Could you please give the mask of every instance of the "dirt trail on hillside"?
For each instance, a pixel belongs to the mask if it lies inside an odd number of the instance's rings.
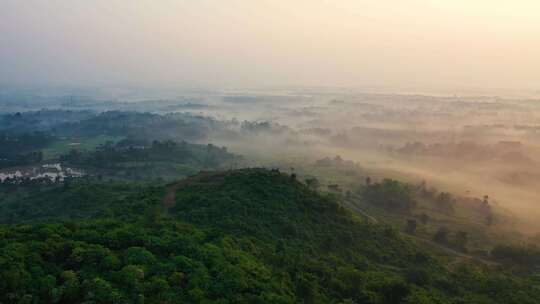
[[[368,221],[369,222],[373,224],[378,224],[379,222],[379,220],[368,214],[361,209],[357,206],[355,205],[354,201],[350,200],[343,200],[344,204],[350,209],[351,209],[362,216],[363,217],[367,219]]]
[[[458,264],[462,262],[473,261],[480,262],[488,266],[500,266],[500,263],[488,260],[478,257],[470,255],[457,251],[453,249],[437,243],[431,240],[426,239],[422,238],[412,235],[401,233],[404,235],[415,240],[429,245],[443,251],[448,254],[453,255],[459,258],[446,266]]]
[[[173,207],[176,201],[176,194],[178,190],[192,183],[196,180],[197,177],[188,177],[168,187],[167,192],[164,198],[163,199],[163,208],[167,211],[172,207]]]
[[[166,211],[173,207],[176,202],[176,193],[182,188],[186,186],[195,184],[200,183],[210,183],[214,182],[219,181],[225,176],[226,176],[227,172],[212,172],[202,171],[195,176],[187,177],[180,181],[173,184],[168,187],[167,192],[162,202],[163,207]]]
[[[163,207],[167,210],[172,207],[175,203],[176,199],[176,193],[184,184],[180,182],[173,185],[168,188],[167,193],[163,200]]]

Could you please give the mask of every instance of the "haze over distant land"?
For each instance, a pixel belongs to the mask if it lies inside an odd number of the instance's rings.
[[[0,303],[132,303],[427,304],[540,304],[540,39],[540,0],[34,0],[0,0]]]
[[[398,1],[348,0],[329,1],[317,0],[260,0],[138,1],[116,0],[76,1],[67,0],[35,1],[0,0],[0,83],[19,84],[106,85],[129,84],[153,86],[207,86],[230,87],[290,85],[337,86],[383,88],[387,91],[501,95],[512,96],[538,96],[540,73],[540,28],[539,16],[540,2],[533,0],[503,1],[442,1],[412,0]]]

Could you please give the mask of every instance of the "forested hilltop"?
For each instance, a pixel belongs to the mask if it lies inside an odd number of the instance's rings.
[[[13,223],[0,227],[0,295],[2,303],[521,303],[538,303],[540,288],[532,278],[514,276],[499,270],[465,265],[451,271],[386,225],[369,223],[344,208],[336,197],[318,193],[297,180],[295,175],[281,173],[276,170],[244,169],[230,171],[206,172],[166,186],[110,187],[102,193],[124,190],[104,201],[93,199],[102,212],[88,213],[79,219],[49,219],[45,223],[37,210],[52,208],[58,199],[70,192],[72,201],[79,201],[80,188],[99,186],[99,181],[75,181],[67,186],[49,190],[48,200],[27,207],[34,216],[31,223]]]

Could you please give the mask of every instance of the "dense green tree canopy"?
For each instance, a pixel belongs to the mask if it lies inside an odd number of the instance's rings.
[[[273,171],[254,169],[202,174],[189,178],[170,188],[144,186],[135,192],[126,187],[124,194],[98,204],[108,211],[91,215],[84,219],[59,220],[49,218],[48,222],[23,223],[0,226],[0,302],[5,303],[514,303],[538,303],[540,291],[531,279],[469,267],[450,272],[437,261],[403,238],[392,228],[379,224],[369,224],[353,215],[331,196],[322,196],[289,176]],[[167,210],[161,203],[167,191],[175,191],[175,204]],[[59,198],[67,191],[75,203],[85,193],[57,187]],[[39,209],[46,205],[35,204],[26,208]],[[30,210],[37,221],[40,213]],[[55,201],[52,191],[47,198]]]

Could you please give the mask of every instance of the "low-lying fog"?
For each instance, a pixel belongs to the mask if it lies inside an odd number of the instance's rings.
[[[460,195],[480,197],[487,194],[497,204],[519,216],[528,227],[540,229],[538,221],[540,194],[540,146],[540,103],[533,99],[509,99],[487,96],[474,96],[470,97],[384,94],[371,94],[342,89],[291,88],[277,89],[263,90],[168,92],[115,91],[111,93],[80,91],[53,97],[41,94],[39,99],[11,94],[12,103],[6,103],[3,112],[28,110],[39,105],[77,110],[86,109],[99,111],[114,110],[147,111],[162,114],[174,112],[187,112],[233,123],[248,128],[254,131],[243,137],[226,137],[223,133],[211,134],[207,140],[253,159],[272,161],[288,158],[311,160],[327,156],[341,155],[344,159],[357,161],[362,167],[376,175],[394,177],[415,182],[425,180],[441,189]]]
[[[276,124],[271,135],[263,133],[257,138],[246,139],[239,144],[225,141],[220,142],[242,153],[256,153],[274,157],[318,157],[340,155],[345,159],[357,161],[365,168],[382,176],[390,176],[415,182],[425,180],[441,188],[459,195],[481,197],[488,194],[495,203],[519,216],[534,231],[540,227],[538,222],[540,195],[540,130],[540,106],[536,100],[513,100],[494,97],[447,97],[381,94],[366,94],[350,92],[323,92],[312,90],[290,90],[267,92],[243,92],[205,99],[201,103],[209,106],[191,112],[223,119],[266,121]],[[219,142],[220,137],[212,140]]]

